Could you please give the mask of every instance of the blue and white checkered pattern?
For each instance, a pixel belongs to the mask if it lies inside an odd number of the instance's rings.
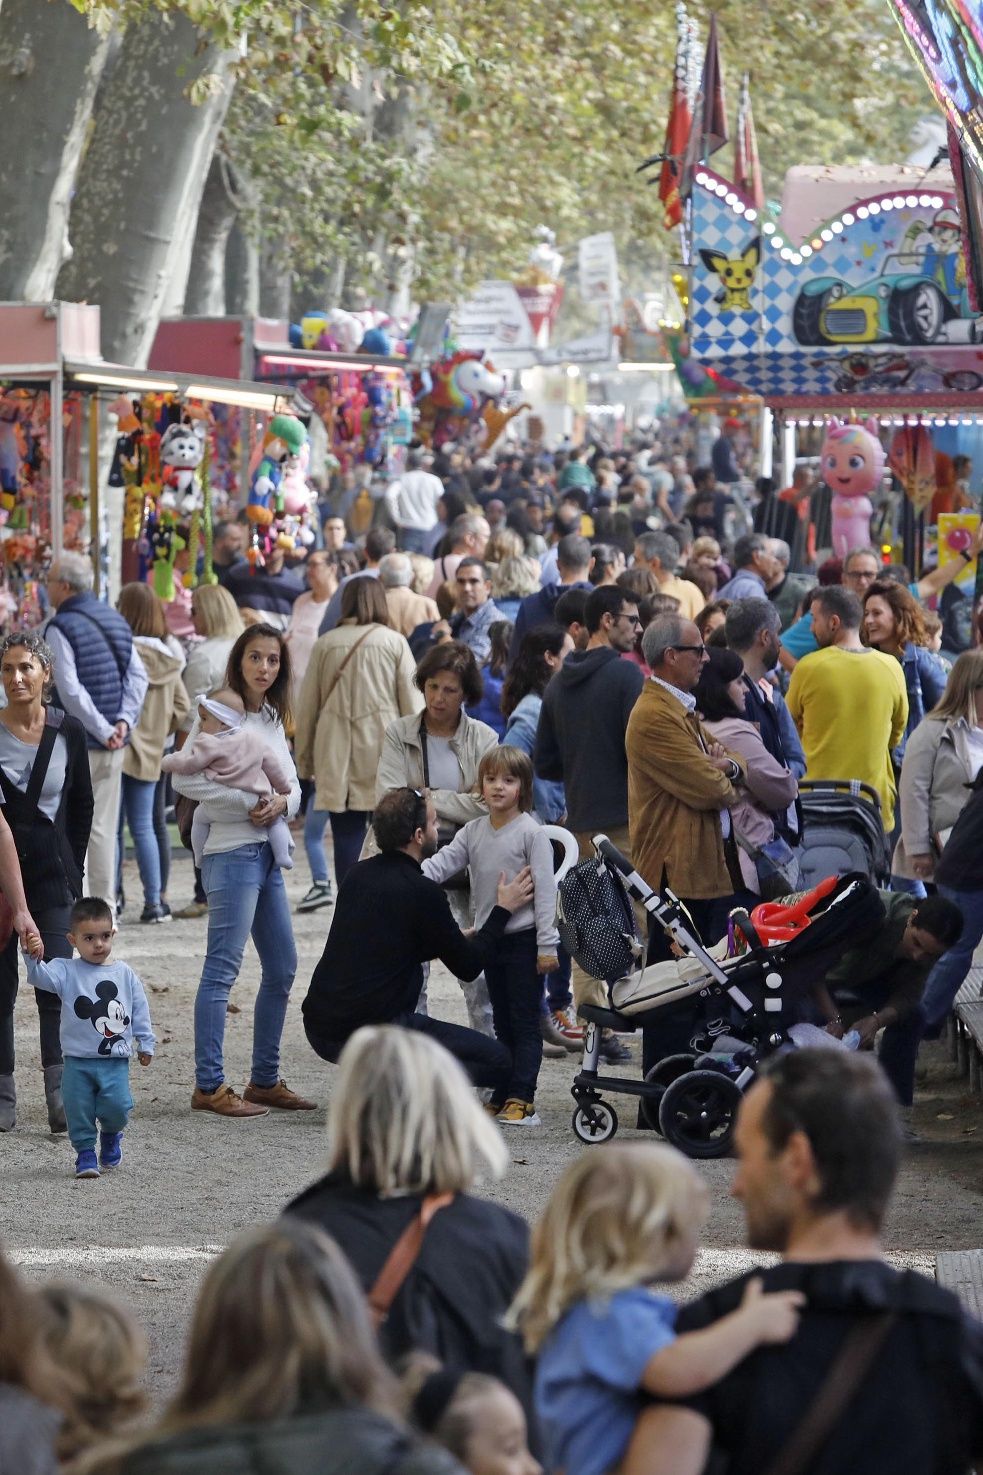
[[[750,222],[704,186],[693,187],[693,242],[689,328],[692,355],[758,392],[777,393],[772,375],[779,374],[786,394],[815,394],[831,389],[835,372],[814,363],[826,353],[836,357],[852,349],[875,353],[893,347],[884,335],[878,341],[857,345],[836,345],[826,349],[800,344],[793,334],[792,315],[796,299],[807,283],[821,277],[840,281],[849,289],[868,285],[879,275],[888,255],[913,248],[905,233],[917,221],[923,230],[914,234],[923,249],[934,210],[917,204],[855,221],[798,263],[783,259],[762,227],[765,216]],[[705,265],[699,251],[712,250],[732,260],[741,256],[761,231],[761,260],[749,293],[752,311],[733,310],[715,299],[722,295],[722,279]],[[757,364],[746,363],[745,356],[757,359]]]

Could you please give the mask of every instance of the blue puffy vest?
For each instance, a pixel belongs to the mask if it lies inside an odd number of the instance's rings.
[[[61,633],[73,650],[79,679],[99,713],[112,725],[120,718],[125,677],[130,661],[133,643],[131,628],[121,615],[89,591],[71,596],[61,604],[49,625]],[[86,739],[88,748],[98,748],[102,745],[87,731]],[[52,700],[60,705],[56,692]]]

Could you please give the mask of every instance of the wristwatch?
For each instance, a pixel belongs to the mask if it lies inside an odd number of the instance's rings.
[[[973,562],[975,555],[970,552],[966,549],[959,549],[959,554],[964,560],[968,564]]]
[[[728,774],[729,779],[734,784],[739,784],[742,780],[742,771],[739,764],[734,760],[730,758],[730,770]]]

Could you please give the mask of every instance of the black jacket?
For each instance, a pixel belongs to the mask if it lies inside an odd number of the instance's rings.
[[[607,646],[571,654],[546,687],[535,743],[534,766],[538,777],[565,783],[569,829],[577,832],[618,827],[628,824],[627,762],[625,740],[628,719],[645,682],[639,667]]]
[[[961,812],[944,848],[935,873],[935,881],[955,890],[970,891],[983,890],[983,770],[969,787],[972,791],[967,803]]]
[[[798,1331],[788,1344],[758,1348],[708,1391],[684,1401],[711,1423],[716,1451],[727,1461],[707,1468],[733,1475],[757,1475],[767,1469],[805,1414],[848,1333],[860,1319],[889,1309],[898,1316],[864,1381],[863,1393],[850,1402],[809,1470],[812,1475],[962,1475],[983,1453],[983,1327],[964,1314],[955,1296],[912,1271],[899,1272],[878,1261],[788,1262],[751,1273],[762,1276],[765,1291],[802,1290],[806,1303]],[[747,1275],[717,1288],[680,1309],[677,1334],[701,1329],[737,1308],[746,1289]]]
[[[273,1422],[219,1426],[185,1432],[139,1448],[123,1464],[123,1475],[259,1475],[465,1475],[451,1455],[433,1444],[424,1443],[379,1414],[359,1408],[324,1411]]]
[[[28,908],[33,912],[70,904],[82,895],[84,862],[93,815],[93,799],[85,730],[78,720],[49,707],[47,716],[61,719],[59,733],[67,747],[65,787],[53,822],[27,801],[26,795],[11,782],[0,767],[0,779],[4,816],[13,833],[20,863]]]
[[[394,1302],[379,1335],[383,1354],[393,1360],[414,1349],[430,1352],[449,1368],[486,1372],[510,1386],[531,1415],[531,1369],[517,1336],[502,1329],[501,1322],[527,1270],[529,1251],[529,1228],[523,1219],[498,1204],[461,1193],[430,1222],[418,1257]],[[382,1197],[331,1174],[311,1186],[289,1204],[285,1212],[319,1225],[342,1247],[366,1293],[372,1288],[393,1245],[420,1209],[420,1196]]]
[[[302,1007],[305,1026],[323,1036],[343,1040],[363,1025],[386,1023],[414,1010],[423,984],[422,962],[440,959],[455,977],[471,980],[480,974],[495,942],[503,935],[510,913],[496,906],[485,924],[472,938],[466,938],[452,917],[445,892],[423,874],[418,863],[402,851],[374,856],[353,866],[339,891],[329,934]]]

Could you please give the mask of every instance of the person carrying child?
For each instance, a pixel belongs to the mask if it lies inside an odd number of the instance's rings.
[[[563,1173],[533,1234],[531,1265],[506,1320],[522,1332],[527,1352],[538,1357],[534,1400],[548,1468],[569,1475],[646,1475],[655,1448],[646,1395],[682,1399],[712,1386],[758,1346],[788,1342],[795,1333],[804,1298],[801,1292],[762,1293],[760,1278],[751,1279],[738,1309],[698,1332],[675,1336],[676,1303],[653,1288],[656,1283],[682,1281],[691,1270],[708,1201],[707,1189],[689,1161],[668,1145],[614,1144],[601,1152],[585,1154]]]
[[[99,1178],[100,1170],[118,1167],[122,1159],[121,1139],[133,1104],[129,1086],[129,1064],[134,1038],[138,1044],[138,1058],[142,1067],[151,1065],[156,1043],[142,981],[126,963],[111,959],[112,940],[116,932],[111,910],[102,898],[82,898],[73,905],[68,940],[80,957],[42,961],[40,938],[34,943],[35,953],[26,957],[28,979],[33,987],[55,993],[61,998],[61,1046],[65,1058],[62,1091],[70,1141],[76,1153],[75,1178]],[[95,1153],[97,1125],[100,1129],[98,1161]]]
[[[273,794],[290,795],[293,779],[259,731],[246,723],[244,702],[233,690],[226,688],[197,699],[200,726],[197,735],[179,751],[165,756],[161,761],[161,771],[186,775],[200,774],[217,783],[264,799]],[[276,866],[291,870],[294,845],[286,819],[281,815],[269,826],[268,837]],[[191,841],[196,865],[201,866],[211,823],[205,803],[199,803],[192,820]]]
[[[510,1125],[540,1125],[533,1101],[542,1057],[541,1011],[542,977],[556,969],[559,938],[555,923],[556,899],[552,847],[542,827],[531,817],[533,772],[529,756],[510,744],[490,748],[480,760],[476,787],[489,812],[463,826],[449,843],[423,864],[424,874],[439,884],[468,868],[478,930],[496,907],[499,878],[530,868],[534,886],[533,900],[513,913],[485,970],[496,1037],[511,1052],[512,1067],[504,1098],[488,1102],[500,1122]]]

